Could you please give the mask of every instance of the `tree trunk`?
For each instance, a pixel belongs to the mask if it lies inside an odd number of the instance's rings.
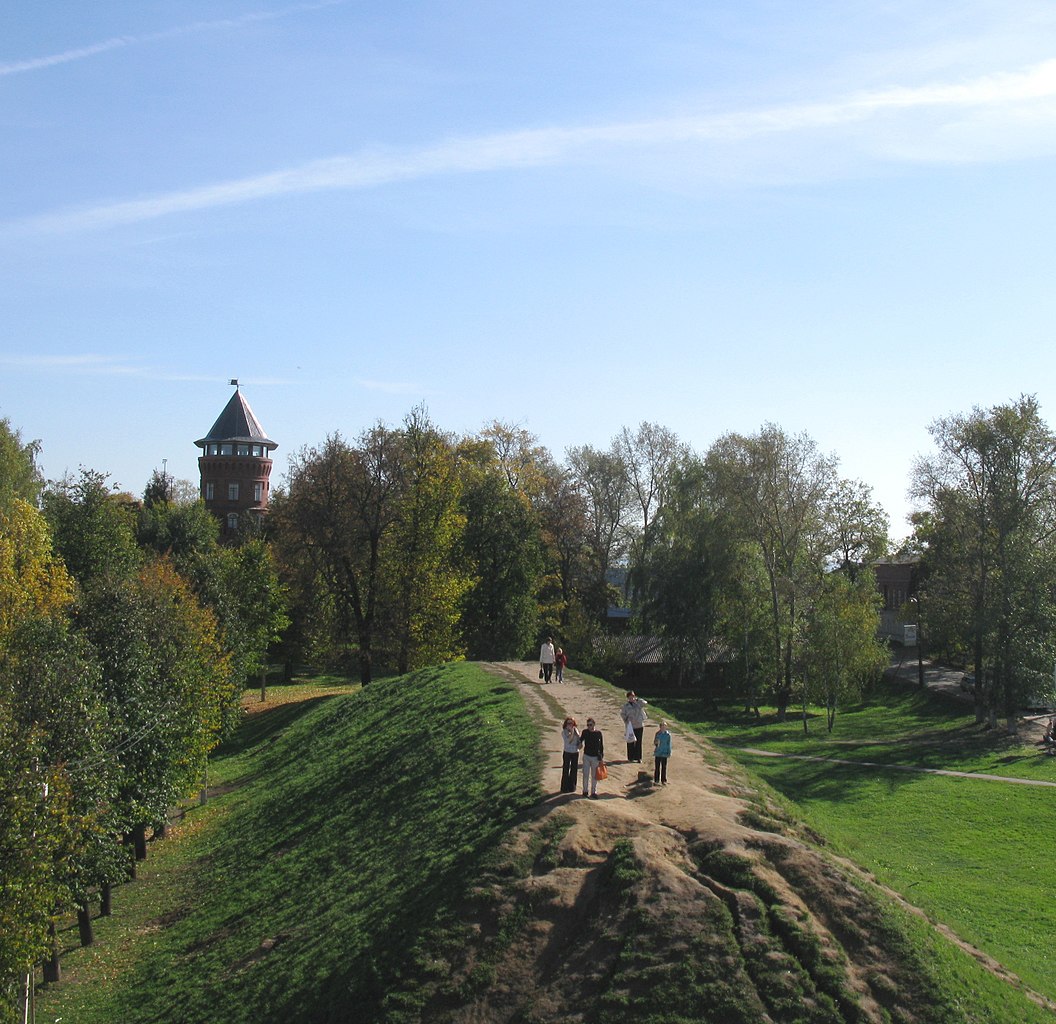
[[[266,693],[267,675],[266,670],[262,670],[260,676],[260,702],[266,702]]]
[[[140,861],[147,860],[146,828],[146,824],[140,824],[135,827],[132,834],[133,838],[135,854],[135,860]]]
[[[23,1021],[27,1024],[36,1020],[35,1013],[35,972],[32,970],[23,976],[20,988],[20,1002]]]
[[[51,951],[49,959],[44,962],[43,969],[43,978],[46,983],[57,983],[61,981],[61,966],[59,958],[57,934],[54,922],[50,922],[48,931]]]
[[[168,829],[167,820],[155,826],[153,830],[153,838],[158,839],[165,839],[167,836],[167,827]]]
[[[77,918],[80,942],[82,947],[86,947],[94,944],[94,936],[92,922],[89,907],[87,901],[83,901],[77,908]]]
[[[111,916],[112,912],[112,885],[108,882],[104,882],[101,887],[100,892],[100,917],[106,917]]]
[[[132,831],[122,835],[122,844],[128,851],[128,857],[126,870],[129,880],[135,880],[137,876],[137,866],[135,854],[135,846],[134,837]]]

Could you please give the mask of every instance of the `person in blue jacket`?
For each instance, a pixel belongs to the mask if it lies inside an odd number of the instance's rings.
[[[661,721],[659,728],[654,738],[654,783],[667,786],[667,763],[672,751],[672,738],[666,721]]]

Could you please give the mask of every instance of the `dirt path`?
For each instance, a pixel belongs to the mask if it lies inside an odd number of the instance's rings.
[[[515,684],[543,729],[543,798],[537,830],[557,811],[570,822],[547,866],[519,882],[514,902],[533,907],[536,917],[529,932],[511,947],[488,994],[458,1020],[496,1023],[518,1019],[504,1008],[530,1005],[537,1021],[579,1020],[567,1010],[615,964],[611,945],[599,940],[596,919],[604,916],[604,868],[619,841],[629,843],[643,872],[637,905],[641,914],[676,923],[685,933],[671,938],[671,952],[716,931],[715,904],[724,904],[735,923],[732,939],[747,950],[771,940],[753,927],[754,885],[724,874],[723,863],[750,863],[752,873],[838,957],[847,957],[846,983],[869,1020],[883,1020],[899,1001],[890,1002],[887,993],[907,991],[914,984],[896,951],[883,949],[874,941],[859,949],[840,945],[847,934],[877,935],[853,877],[880,887],[876,879],[858,867],[821,852],[813,840],[756,792],[737,763],[715,746],[675,726],[666,788],[652,785],[653,739],[659,720],[650,716],[643,738],[643,764],[627,763],[619,692],[585,682],[567,671],[564,683],[540,684],[536,663],[491,663],[489,670]],[[582,726],[592,716],[604,736],[609,778],[598,785],[598,800],[559,792],[562,756],[559,727],[567,714]],[[1028,989],[1002,965],[939,925],[935,928],[984,967],[1050,1009],[1055,1005]],[[924,916],[898,893],[885,890],[910,912]],[[531,828],[518,840],[529,850],[533,841]],[[775,949],[774,957],[787,956],[789,950]]]
[[[547,803],[582,805],[586,814],[591,812],[591,801],[582,799],[578,786],[575,794],[559,793],[562,760],[560,730],[565,715],[575,717],[581,729],[592,716],[604,737],[605,760],[610,772],[608,779],[598,784],[598,803],[608,816],[614,814],[641,827],[658,826],[682,833],[719,832],[724,841],[733,840],[747,832],[737,821],[747,805],[731,793],[730,775],[707,764],[705,754],[715,759],[715,749],[690,734],[672,727],[673,749],[668,766],[668,787],[653,787],[653,740],[660,721],[651,714],[643,732],[643,764],[627,763],[623,723],[618,713],[623,701],[620,694],[580,682],[574,673],[566,672],[564,683],[541,684],[537,679],[538,667],[533,663],[509,663],[498,667],[517,682],[529,707],[535,709],[538,719],[553,730],[543,738],[547,758],[542,781]]]
[[[1056,782],[1051,781],[951,770],[844,759],[768,751],[756,748],[723,747],[729,749],[755,756],[773,758],[783,758],[904,772],[921,773],[1011,784],[1047,787],[1056,787]]]

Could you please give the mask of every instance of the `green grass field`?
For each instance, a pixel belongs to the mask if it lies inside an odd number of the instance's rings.
[[[364,690],[294,704],[278,686],[273,709],[247,717],[236,738],[214,757],[209,782],[224,794],[187,813],[174,839],[155,844],[138,880],[116,891],[114,917],[97,922],[97,945],[87,950],[70,949],[64,959],[64,984],[41,994],[37,1019],[94,1022],[318,1022],[347,1019],[348,1006],[356,1006],[363,1020],[380,1019],[386,993],[399,993],[401,972],[418,970],[415,945],[456,907],[488,854],[538,796],[538,736],[516,691],[472,665],[419,672],[409,679],[376,682]],[[68,947],[75,943],[76,929],[62,934]]]
[[[204,807],[188,806],[167,840],[154,843],[137,881],[116,890],[114,917],[96,920],[97,945],[79,950],[73,923],[62,932],[64,982],[41,992],[36,1019],[87,1024],[290,1022],[418,1022],[429,999],[453,1006],[491,984],[495,967],[487,951],[505,949],[505,935],[530,923],[531,908],[520,907],[484,943],[468,976],[452,989],[451,970],[475,939],[459,923],[468,894],[508,877],[555,868],[553,848],[568,823],[559,815],[545,821],[519,867],[502,848],[505,837],[539,813],[539,736],[515,688],[474,666],[461,663],[374,683],[365,690],[325,678],[297,687],[273,687],[264,706],[248,691],[250,711],[236,737],[213,758],[209,781],[217,795]],[[1028,888],[1052,889],[1040,836],[1024,828],[1029,792],[1019,787],[800,761],[745,758],[745,764],[765,778],[840,851],[875,869],[880,878],[1019,972],[1032,988],[1052,992],[1044,957],[1053,916]],[[909,764],[916,737],[927,737],[959,764],[999,765],[1004,757],[1029,755],[1008,745],[1000,751],[943,707],[894,690],[840,719],[835,736],[798,737],[784,725],[704,718],[691,700],[666,698],[652,705],[730,743],[845,756],[856,746]],[[1052,1018],[1001,982],[982,971],[925,923],[879,903],[872,923],[919,968],[921,1023],[1024,1024]],[[643,952],[663,949],[653,934],[629,942],[589,1021],[669,1020],[654,1005],[636,1002],[643,970],[677,987],[687,1008],[678,1021],[720,1020],[721,985],[700,988],[701,966],[682,958],[642,960]],[[966,823],[961,847],[953,845],[951,821]],[[626,1005],[604,1002],[614,994],[630,992]],[[1048,808],[1056,792],[1039,791]]]
[[[867,700],[839,714],[833,734],[827,734],[823,714],[811,719],[807,738],[797,717],[780,724],[766,707],[761,722],[730,705],[707,709],[692,698],[664,697],[656,702],[668,712],[723,746],[794,805],[796,812],[836,849],[866,868],[926,913],[1001,962],[1034,989],[1056,1000],[1056,962],[1051,937],[1056,934],[1056,860],[1051,853],[1056,827],[1056,789],[906,772],[908,766],[1056,781],[1056,759],[976,725],[970,708],[942,696],[887,682],[874,690]],[[744,746],[782,753],[878,764],[884,767],[762,757],[736,752]]]

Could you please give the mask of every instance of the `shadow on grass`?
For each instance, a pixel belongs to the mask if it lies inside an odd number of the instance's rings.
[[[128,1022],[175,1020],[168,993],[181,990],[180,1022],[283,1020],[287,1024],[381,1018],[381,1001],[395,998],[423,933],[458,919],[458,909],[483,860],[515,825],[538,810],[538,765],[526,751],[540,758],[537,735],[517,692],[468,666],[462,675],[429,670],[391,683],[376,683],[337,702],[322,698],[249,717],[222,755],[246,754],[249,769],[240,804],[232,805],[223,828],[207,836],[197,854],[203,899],[164,935],[169,954],[145,963],[122,1008]]]
[[[323,695],[307,701],[283,704],[246,716],[240,724],[237,732],[214,750],[212,756],[216,758],[225,758],[242,754],[266,741],[275,741],[283,731],[321,703],[332,700],[335,695]]]

